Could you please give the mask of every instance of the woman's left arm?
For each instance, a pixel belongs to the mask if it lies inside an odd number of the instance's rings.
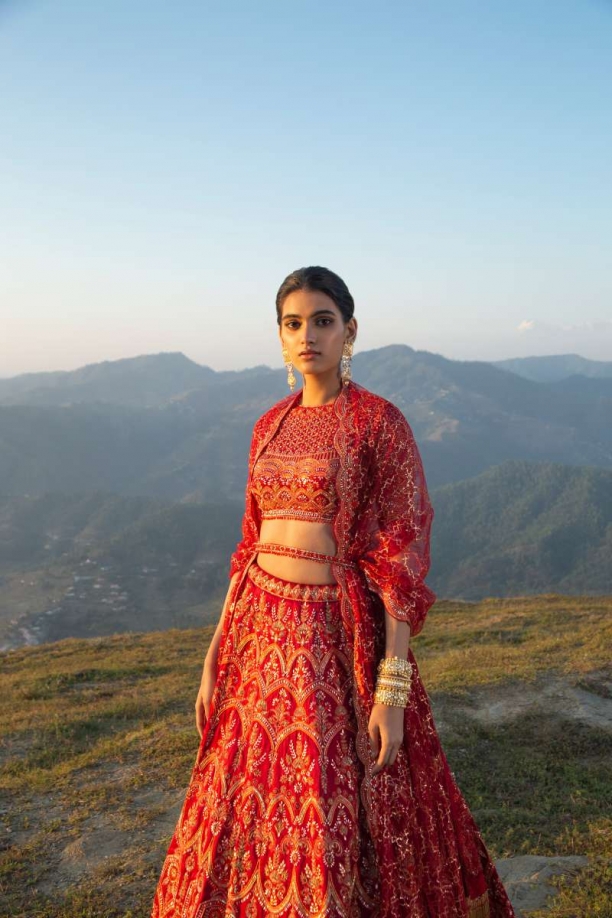
[[[405,661],[408,656],[408,652],[411,633],[409,622],[399,620],[385,610],[385,630],[386,634],[385,649],[385,657],[399,657]]]
[[[377,512],[368,549],[362,559],[362,566],[370,588],[381,597],[385,610],[385,656],[407,659],[411,635],[420,633],[428,611],[437,597],[424,581],[430,565],[430,533],[433,515],[420,454],[410,426],[399,409],[389,403],[376,441],[374,469],[374,499]],[[405,708],[374,702],[369,721],[370,749],[377,759],[372,768],[373,775],[394,763],[403,741]]]

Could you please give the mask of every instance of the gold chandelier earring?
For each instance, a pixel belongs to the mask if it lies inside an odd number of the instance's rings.
[[[344,343],[340,366],[340,373],[343,386],[347,386],[351,378],[351,360],[353,353],[353,340],[348,340]]]
[[[293,392],[296,384],[296,378],[293,372],[293,365],[290,360],[290,356],[286,348],[283,346],[282,352],[284,361],[285,361],[285,366],[287,370],[287,379],[291,392]]]

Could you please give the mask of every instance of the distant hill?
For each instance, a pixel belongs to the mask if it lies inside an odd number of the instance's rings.
[[[243,503],[201,504],[160,502],[146,498],[127,498],[102,492],[80,495],[48,494],[42,497],[0,498],[0,649],[74,636],[85,637],[137,630],[147,631],[177,627],[191,627],[217,621],[228,584],[229,558],[239,537]]]
[[[205,385],[215,374],[213,370],[192,361],[179,351],[126,358],[86,365],[73,371],[56,371],[21,374],[7,379],[0,379],[0,404],[15,404],[68,406],[86,403],[108,403],[139,408],[156,407],[176,394]]]
[[[520,358],[512,358],[490,362],[493,366],[510,371],[525,378],[539,382],[554,382],[575,375],[594,378],[612,378],[612,361],[600,361],[588,359],[576,354],[532,356]]]
[[[176,503],[95,492],[78,496],[58,494],[0,499],[0,647],[135,630],[146,631],[216,622],[228,584],[229,557],[239,539],[243,502]],[[612,471],[510,460],[471,479],[431,490],[435,514],[431,544],[432,564],[428,582],[441,598],[473,600],[561,591],[570,594],[612,594]]]
[[[0,648],[61,638],[189,626],[216,620],[226,588],[229,556],[239,538],[250,436],[255,419],[288,392],[285,370],[261,366],[220,374],[177,353],[163,353],[92,364],[71,372],[25,374],[0,381]],[[481,361],[457,361],[399,344],[358,353],[354,360],[354,379],[400,406],[416,434],[435,508],[430,581],[439,596],[475,599],[562,589],[569,593],[612,592],[610,480],[612,473],[612,377],[573,375],[542,383]],[[577,355],[566,355],[565,370],[586,366]]]
[[[433,528],[431,581],[442,596],[469,599],[537,594],[554,591],[570,594],[612,594],[612,471],[519,461],[508,461],[474,478],[436,489],[432,497],[435,513]]]
[[[104,363],[67,374],[29,374],[0,382],[0,493],[40,495],[48,491],[75,493],[96,489],[127,495],[180,501],[235,500],[242,496],[246,475],[246,459],[253,423],[260,414],[288,392],[285,371],[261,367],[233,373],[218,373],[189,361],[180,353]],[[609,381],[572,377],[556,384],[534,382],[484,362],[451,360],[401,344],[356,354],[354,379],[391,400],[405,413],[418,439],[430,487],[462,480],[510,458],[612,468],[612,395]]]

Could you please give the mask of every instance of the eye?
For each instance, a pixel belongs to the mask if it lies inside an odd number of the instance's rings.
[[[333,321],[331,318],[327,317],[321,317],[318,321],[325,324],[329,324]]]

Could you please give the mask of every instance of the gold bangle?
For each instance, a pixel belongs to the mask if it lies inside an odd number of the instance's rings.
[[[374,700],[383,703],[400,704],[404,707],[408,702],[411,690],[411,680],[403,676],[393,676],[380,673],[375,684]]]
[[[412,679],[412,672],[398,672],[390,670],[380,669],[377,674],[377,679],[388,679],[397,680],[406,683],[410,683]]]
[[[378,663],[377,678],[374,695],[374,702],[395,706],[406,707],[410,694],[413,669],[412,664],[409,660],[396,656],[384,657]]]
[[[392,668],[389,666],[382,667],[382,666],[377,669],[380,676],[402,676],[408,680],[412,674],[412,670],[408,669],[398,669]]]
[[[383,656],[379,662],[379,665],[398,665],[404,667],[409,667],[413,664],[406,658],[395,655],[396,656]]]
[[[412,675],[410,674],[397,673],[381,671],[377,675],[376,679],[388,679],[400,682],[404,684],[410,684],[412,680]]]
[[[407,699],[401,696],[387,695],[377,695],[374,699],[374,704],[383,704],[389,706],[400,707],[405,708],[407,705]]]
[[[411,684],[406,682],[400,682],[390,679],[379,677],[380,678],[376,681],[375,690],[387,690],[398,693],[409,695],[411,691]]]
[[[409,691],[411,686],[410,681],[399,679],[392,677],[386,677],[382,676],[378,678],[376,685],[383,687],[386,687],[403,691]]]
[[[409,660],[404,660],[398,657],[392,657],[390,658],[384,658],[379,661],[378,668],[379,672],[398,674],[405,674],[410,675],[412,672],[412,664]]]
[[[384,689],[377,689],[374,695],[374,702],[394,706],[405,707],[408,702],[408,697],[406,693],[402,693],[382,688]]]

